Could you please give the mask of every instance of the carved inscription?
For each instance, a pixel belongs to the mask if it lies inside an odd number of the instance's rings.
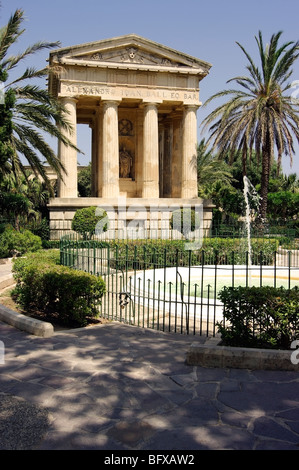
[[[63,86],[62,89],[62,93],[70,94],[75,95],[90,95],[99,96],[103,95],[110,94],[110,89],[108,88],[95,86],[83,85],[74,85],[70,86]]]
[[[104,99],[114,99],[133,98],[145,100],[147,99],[151,100],[168,101],[177,101],[190,102],[196,104],[198,103],[199,96],[197,92],[189,91],[161,89],[157,90],[152,90],[144,88],[102,86],[83,84],[71,84],[73,85],[61,84],[61,96],[96,96],[101,97]]]

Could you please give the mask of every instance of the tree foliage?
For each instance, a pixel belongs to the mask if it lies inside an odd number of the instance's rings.
[[[233,159],[237,151],[241,152],[243,161],[243,174],[246,174],[246,168],[247,162],[254,148],[262,163],[260,219],[266,219],[268,189],[271,166],[274,160],[274,150],[277,149],[279,165],[283,154],[290,156],[291,162],[294,154],[294,138],[299,143],[299,127],[298,104],[288,93],[292,85],[288,81],[292,73],[292,66],[299,56],[299,42],[289,42],[279,45],[282,31],[272,35],[269,44],[264,45],[261,31],[256,38],[261,66],[256,65],[253,59],[241,44],[237,43],[248,60],[247,68],[248,76],[243,75],[232,78],[227,82],[235,82],[240,88],[225,90],[215,94],[208,99],[205,105],[218,97],[226,101],[208,115],[203,124],[205,128],[209,127],[211,133],[207,143],[213,142],[213,148],[217,149],[219,156],[225,157],[228,155]]]
[[[4,90],[4,104],[0,104],[0,174],[12,171],[18,178],[21,173],[25,174],[24,159],[30,166],[36,176],[41,175],[51,191],[52,188],[44,167],[44,159],[59,176],[63,178],[64,168],[51,147],[47,142],[45,136],[50,136],[62,141],[65,145],[75,147],[67,137],[65,131],[72,132],[72,128],[67,118],[66,109],[58,100],[36,84],[36,79],[48,77],[49,71],[47,67],[39,70],[31,66],[26,67],[24,71],[16,78],[9,80],[10,73],[24,61],[37,52],[59,46],[59,42],[38,42],[28,47],[22,52],[16,55],[8,55],[10,49],[21,37],[25,30],[21,28],[24,21],[24,11],[18,8],[5,26],[0,29],[0,77]]]
[[[103,219],[107,217],[107,213],[104,211],[99,211],[96,206],[92,206],[86,208],[78,209],[75,214],[72,221],[72,230],[82,235],[85,239],[90,238],[95,232],[98,223]],[[107,230],[107,223],[102,227],[104,232]],[[99,214],[97,213],[102,212]]]
[[[216,184],[220,182],[223,185],[230,185],[233,179],[231,167],[223,160],[219,159],[208,147],[204,139],[202,139],[198,145],[197,150],[197,176],[199,196],[203,198],[212,198],[213,190]]]
[[[91,197],[91,163],[89,163],[89,165],[85,168],[81,169],[78,173],[78,191],[80,196],[83,197]]]

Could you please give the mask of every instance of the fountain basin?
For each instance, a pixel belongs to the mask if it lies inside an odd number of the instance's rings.
[[[225,286],[267,286],[291,288],[299,284],[299,269],[291,269],[269,266],[246,266],[215,265],[211,266],[174,267],[137,272],[130,278],[128,288],[135,303],[179,317],[188,315],[188,319],[200,318],[206,321],[223,321],[223,306],[218,297],[219,291]]]

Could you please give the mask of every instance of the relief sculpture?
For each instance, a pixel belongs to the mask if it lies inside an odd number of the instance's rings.
[[[133,160],[131,155],[130,152],[123,148],[120,152],[119,164],[120,174],[120,178],[131,178],[131,172]]]

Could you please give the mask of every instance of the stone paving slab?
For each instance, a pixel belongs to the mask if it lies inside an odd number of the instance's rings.
[[[106,451],[165,450],[171,451],[182,450],[299,450],[299,371],[279,371],[193,366],[186,364],[186,354],[195,337],[169,334],[122,324],[114,323],[55,333],[51,338],[36,337],[0,322],[0,339],[5,344],[5,363],[0,366],[0,416],[6,421],[0,432],[0,449],[69,450],[102,450]],[[26,438],[25,432],[27,424],[32,430],[31,438]],[[27,423],[13,416],[28,416]],[[205,342],[205,338],[197,338],[197,341]],[[37,436],[34,429],[41,429]]]

